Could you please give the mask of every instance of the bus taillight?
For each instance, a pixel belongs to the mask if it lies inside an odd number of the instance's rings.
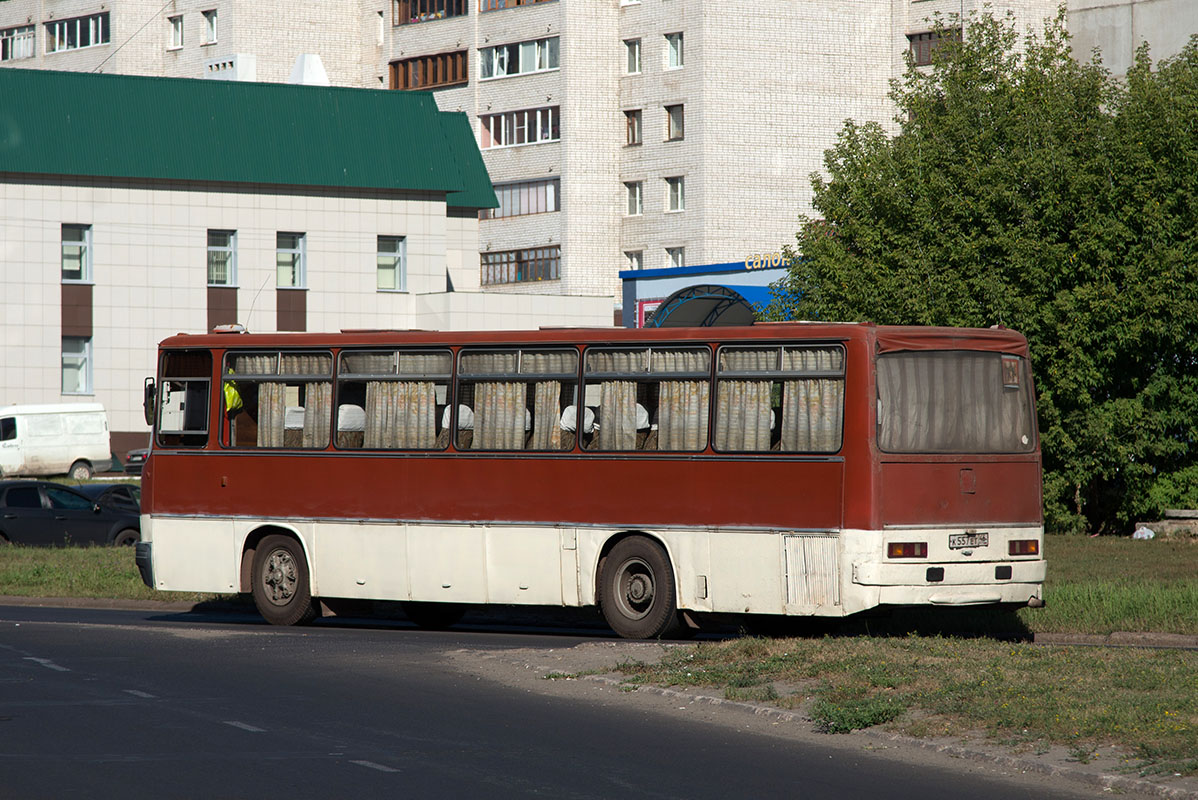
[[[1011,540],[1009,543],[1009,555],[1014,556],[1018,556],[1039,555],[1039,541],[1034,538],[1029,540]]]
[[[927,544],[924,542],[890,542],[888,545],[888,558],[927,558]]]

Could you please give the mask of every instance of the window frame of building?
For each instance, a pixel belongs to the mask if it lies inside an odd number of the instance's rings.
[[[626,192],[626,216],[643,216],[643,181],[625,181],[624,185]]]
[[[406,292],[406,236],[377,235],[376,269],[376,287],[378,292]]]
[[[643,113],[641,109],[629,109],[624,111],[626,119],[626,146],[638,146],[642,144]]]
[[[201,12],[204,21],[203,36],[201,46],[216,44],[218,41],[218,9],[209,9]]]
[[[93,283],[93,233],[91,224],[64,224],[61,227],[61,279],[63,283]],[[71,257],[78,263],[78,270],[71,269],[70,272],[79,272],[77,277],[68,276],[68,250],[74,251]],[[82,233],[81,238],[73,239],[67,239],[68,233]]]
[[[94,395],[92,352],[93,348],[92,337],[63,336],[61,340],[61,395]],[[67,376],[69,368],[78,379],[74,388],[68,389]],[[68,349],[68,345],[73,345],[72,349]]]
[[[466,16],[469,12],[470,0],[392,0],[392,23],[394,27],[449,18]]]
[[[404,91],[413,90],[423,90],[468,85],[468,74],[467,49],[433,54],[422,55],[390,62],[389,66],[391,82],[391,89]]]
[[[961,41],[961,28],[949,28],[937,31],[925,31],[907,34],[909,46],[909,55],[914,66],[927,66],[932,64],[934,52],[945,42]]]
[[[109,44],[111,35],[108,10],[99,13],[59,20],[54,20],[44,23],[46,38],[45,46],[47,55]]]
[[[0,62],[18,60],[35,57],[36,52],[36,25],[29,24],[7,28],[0,31]]]
[[[560,69],[560,36],[553,36],[479,48],[479,81],[489,81],[513,76],[555,71]]]
[[[624,40],[624,44],[626,49],[626,75],[637,75],[641,74],[643,69],[642,54],[642,40],[639,38]]]
[[[479,0],[479,12],[482,13],[525,6],[554,1],[556,0]]]
[[[685,196],[685,176],[670,176],[663,179],[666,181],[667,195],[667,200],[666,207],[667,213],[676,213],[686,211]]]
[[[167,17],[167,21],[169,29],[168,45],[166,49],[171,50],[183,49],[184,44],[184,18],[182,14]]]
[[[643,269],[643,264],[644,250],[636,250],[634,251],[624,251],[624,255],[626,259],[626,269],[631,270],[639,270]]]
[[[236,231],[225,229],[207,229],[207,286],[233,287],[237,286],[237,268]],[[218,270],[226,273],[223,281],[216,277]]]
[[[306,255],[306,233],[300,232],[281,232],[276,232],[276,288],[283,289],[306,289],[307,260]],[[291,270],[291,283],[285,283],[282,279],[282,269]],[[284,246],[284,237],[292,237],[294,241],[294,246]],[[285,265],[281,259],[288,256],[291,262]]]
[[[531,145],[560,141],[560,114],[559,105],[479,115],[480,133],[480,149],[491,149]],[[530,133],[535,134],[535,138],[530,138]]]
[[[560,177],[528,181],[521,181],[496,184],[492,187],[500,204],[497,208],[480,210],[479,220],[498,219],[535,214],[561,211]]]
[[[666,44],[664,65],[666,70],[679,69],[685,66],[684,53],[684,40],[682,32],[672,32],[664,34]]]
[[[681,246],[677,247],[669,247],[665,248],[667,263],[667,268],[681,268],[685,267],[685,247]]]
[[[526,283],[560,279],[560,245],[550,245],[543,247],[524,248],[515,250],[492,252],[488,251],[480,253],[481,284],[485,286]]]
[[[673,104],[664,106],[667,123],[665,141],[680,141],[684,139],[685,120],[683,104]]]

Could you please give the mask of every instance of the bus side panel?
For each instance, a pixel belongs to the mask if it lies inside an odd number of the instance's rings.
[[[406,600],[409,596],[407,553],[407,532],[403,524],[328,523],[315,525],[312,573],[314,594],[325,597],[394,600]]]
[[[968,460],[883,462],[882,467],[882,521],[884,525],[960,525],[1006,523],[1041,523],[1039,460],[987,460],[975,456]]]
[[[234,522],[229,519],[193,519],[163,518],[142,515],[142,540],[152,542],[154,588],[164,591],[180,591],[222,593],[235,593],[239,591],[239,536]]]

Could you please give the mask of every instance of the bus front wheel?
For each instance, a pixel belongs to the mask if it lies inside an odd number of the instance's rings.
[[[308,566],[301,546],[295,539],[280,535],[272,535],[264,538],[256,548],[253,563],[252,595],[259,613],[270,623],[276,625],[301,625],[312,621],[317,615],[317,607],[311,595]]]
[[[667,555],[661,546],[645,537],[632,536],[617,543],[604,560],[601,568],[599,605],[607,623],[621,637],[634,639],[665,638],[676,634],[682,628],[676,604],[677,597],[673,574]]]

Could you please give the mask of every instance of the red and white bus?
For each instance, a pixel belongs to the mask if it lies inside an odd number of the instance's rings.
[[[597,605],[618,635],[657,638],[694,624],[696,612],[844,616],[882,605],[1040,605],[1044,578],[1041,470],[1027,341],[1013,330],[886,327],[864,324],[774,323],[732,328],[654,329],[552,329],[524,332],[347,331],[337,334],[219,332],[168,337],[160,346],[156,382],[147,381],[147,417],[153,420],[153,451],[143,474],[142,537],[136,556],[146,584],[160,590],[251,593],[261,614],[273,624],[303,624],[340,601],[404,601],[414,621],[446,623],[469,604]]]

